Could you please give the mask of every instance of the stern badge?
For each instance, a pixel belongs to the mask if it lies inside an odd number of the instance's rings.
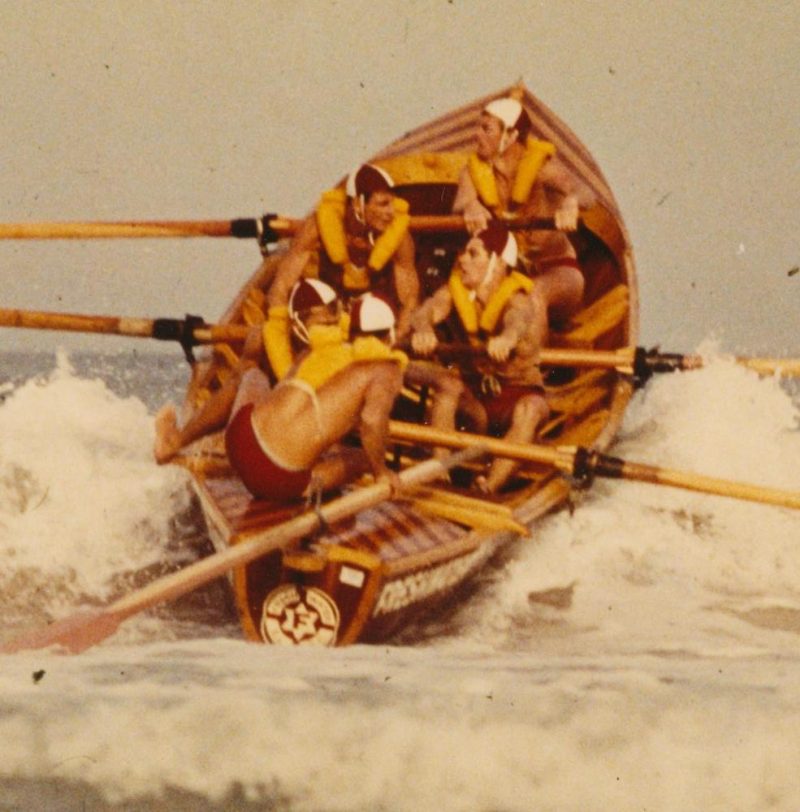
[[[332,646],[336,642],[340,619],[338,608],[331,598],[323,591],[314,587],[299,587],[293,584],[284,584],[269,593],[263,603],[260,631],[262,638],[268,643],[289,645],[306,644]]]

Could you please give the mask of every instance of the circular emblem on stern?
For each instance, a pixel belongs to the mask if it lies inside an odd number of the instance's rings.
[[[315,587],[299,587],[293,584],[284,584],[271,591],[263,602],[260,632],[264,641],[275,644],[296,644],[334,645],[336,641],[340,620],[338,608],[331,598],[323,591]]]

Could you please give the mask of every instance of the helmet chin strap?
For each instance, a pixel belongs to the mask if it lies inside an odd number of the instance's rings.
[[[303,344],[308,345],[310,340],[308,328],[298,316],[293,315],[291,319],[292,323],[292,331]]]
[[[476,293],[479,288],[484,286],[490,279],[497,265],[498,256],[496,253],[492,252],[486,271],[481,281],[476,289]]]
[[[503,132],[498,147],[498,154],[502,155],[507,149],[517,138],[517,130],[512,128],[512,129],[505,128]]]
[[[354,198],[354,203],[353,210],[357,221],[362,224],[365,224],[365,196],[362,194]]]

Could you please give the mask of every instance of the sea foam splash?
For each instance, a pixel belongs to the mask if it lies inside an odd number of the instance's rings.
[[[163,560],[173,518],[185,510],[189,497],[183,472],[173,467],[158,468],[152,457],[153,421],[140,399],[117,397],[102,380],[78,377],[62,352],[51,375],[29,380],[6,394],[0,410],[0,552],[7,563],[3,577],[4,601],[16,600],[21,609],[29,599],[51,614],[87,599],[107,599],[115,577]]]

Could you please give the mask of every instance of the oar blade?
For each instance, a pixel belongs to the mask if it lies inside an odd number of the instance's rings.
[[[22,651],[52,648],[71,654],[77,654],[102,642],[116,632],[123,618],[116,613],[105,609],[81,610],[66,618],[54,622],[46,626],[23,634],[0,646],[0,654],[12,654]]]

